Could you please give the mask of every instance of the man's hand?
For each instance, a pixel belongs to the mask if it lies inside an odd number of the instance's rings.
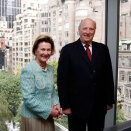
[[[63,110],[63,114],[68,115],[72,114],[71,110],[72,109],[68,108]]]
[[[112,108],[112,106],[108,105],[107,106],[107,110],[113,109]]]

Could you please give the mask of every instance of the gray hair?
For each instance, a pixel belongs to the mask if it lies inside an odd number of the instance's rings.
[[[82,20],[81,21],[78,28],[80,29],[81,25],[83,21],[88,20],[92,21],[94,24],[96,30],[96,23],[93,19],[89,18],[86,18]]]

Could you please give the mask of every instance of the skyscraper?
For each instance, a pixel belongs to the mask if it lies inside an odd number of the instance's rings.
[[[13,21],[16,19],[16,15],[20,13],[21,11],[21,0],[0,0],[0,21],[7,21],[7,24],[8,28],[13,28]]]

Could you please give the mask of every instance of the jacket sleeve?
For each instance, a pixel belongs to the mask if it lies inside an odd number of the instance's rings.
[[[51,108],[50,108],[45,105],[39,100],[35,98],[35,84],[33,72],[32,72],[29,70],[25,68],[24,68],[21,73],[21,89],[23,97],[23,100],[25,104],[29,109],[35,113],[40,117],[44,119],[47,119],[50,114]]]
[[[68,95],[68,91],[69,85],[68,87],[69,83],[68,81],[69,75],[69,67],[70,69],[69,63],[70,65],[69,59],[69,55],[66,47],[64,47],[61,51],[61,52],[58,64],[57,77],[58,92],[60,101],[60,104],[63,109],[70,108]]]
[[[107,92],[106,90],[107,94],[106,97],[107,95],[107,105],[111,105],[115,103],[114,96],[114,87],[113,74],[111,61],[109,51],[107,46],[106,48],[106,64],[107,62],[106,67],[106,82]]]
[[[59,102],[58,95],[55,89],[55,87],[53,88],[52,97],[52,104],[53,106],[57,104],[61,104]]]

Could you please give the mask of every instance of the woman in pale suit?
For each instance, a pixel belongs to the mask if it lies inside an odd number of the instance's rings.
[[[35,56],[35,60],[33,60],[26,66],[22,69],[21,76],[21,87],[23,98],[23,103],[21,111],[21,117],[22,115],[21,124],[21,131],[54,131],[54,122],[53,118],[55,117],[57,118],[61,117],[60,107],[58,97],[54,87],[53,71],[53,67],[52,67],[46,63],[50,56],[54,54],[54,43],[51,37],[43,35],[39,35],[41,36],[38,36],[34,43],[32,50],[32,51]]]

